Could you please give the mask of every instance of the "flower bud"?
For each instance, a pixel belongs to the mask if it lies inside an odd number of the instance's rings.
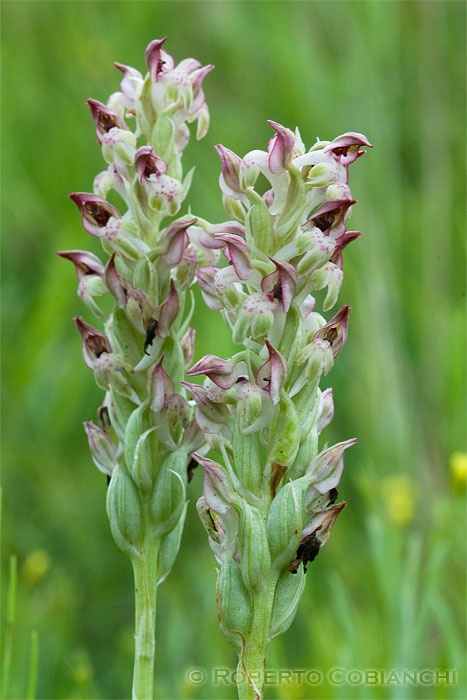
[[[178,265],[182,258],[184,251],[189,243],[189,239],[187,229],[198,220],[195,218],[184,218],[172,223],[167,229],[164,247],[164,260],[169,266]]]
[[[224,307],[218,297],[218,295],[214,285],[214,281],[217,273],[217,269],[213,267],[202,267],[195,272],[204,301],[209,308],[215,310],[220,310]]]
[[[95,275],[102,277],[104,272],[104,266],[98,257],[88,251],[74,250],[69,251],[59,251],[57,254],[61,257],[70,260],[74,265],[79,282],[86,276]]]
[[[102,153],[104,158],[109,164],[115,161],[119,161],[126,166],[132,166],[136,147],[136,136],[132,132],[123,130],[118,128],[111,128],[102,138]]]
[[[117,446],[106,434],[103,430],[95,425],[91,420],[83,423],[88,438],[91,454],[94,462],[98,469],[106,475],[111,476],[112,472],[119,460],[117,454],[118,450]]]
[[[237,423],[242,434],[250,433],[259,429],[259,425],[263,426],[258,421],[269,416],[264,409],[264,399],[265,394],[256,386],[245,380],[240,380],[237,385],[237,394],[236,417]]]
[[[351,192],[350,188],[347,183],[342,182],[338,182],[332,184],[327,187],[326,192],[326,199],[336,200],[334,199],[342,200],[346,200],[351,199]]]
[[[318,268],[329,260],[333,254],[337,244],[332,239],[325,235],[317,228],[313,228],[310,232],[308,250],[298,263],[297,268],[298,274],[303,275],[307,274],[313,270]]]
[[[329,343],[320,339],[315,336],[312,341],[304,350],[308,351],[308,360],[305,372],[305,375],[308,381],[314,385],[318,383],[322,373],[327,376],[333,365],[334,357]]]
[[[165,213],[171,216],[175,215],[179,208],[183,193],[181,183],[176,179],[165,174],[167,170],[167,163],[160,158],[151,146],[143,146],[135,153],[135,168],[138,174],[138,178],[145,191],[148,198],[148,203],[150,208],[161,213]]]
[[[255,379],[256,383],[269,394],[271,400],[274,405],[279,402],[281,390],[288,370],[287,363],[280,353],[275,349],[267,339],[265,341],[269,354],[269,358],[258,370]]]
[[[237,309],[246,298],[246,295],[243,291],[242,285],[232,265],[217,270],[214,280],[214,287],[218,297],[226,310],[230,310],[236,312]]]
[[[221,161],[221,172],[219,180],[220,187],[223,193],[235,199],[237,199],[239,195],[243,195],[243,191],[239,179],[241,160],[235,153],[218,143],[215,147]]]
[[[79,282],[78,287],[78,295],[93,313],[98,317],[102,318],[104,314],[93,298],[105,294],[105,289],[102,280],[104,268],[99,258],[91,253],[84,251],[75,250],[73,251],[59,251],[58,255],[63,258],[68,259],[74,264]]]
[[[152,411],[159,414],[167,404],[168,398],[174,394],[175,390],[174,384],[172,380],[163,369],[162,364],[165,355],[161,355],[159,361],[151,367],[147,375],[147,381],[149,405]]]
[[[198,125],[197,124],[196,138],[199,142],[206,134],[209,128],[210,122],[210,115],[208,106],[205,102],[198,111],[197,119]]]
[[[196,504],[197,511],[201,521],[209,537],[210,543],[214,543],[215,545],[219,545],[222,539],[223,532],[219,521],[216,517],[215,511],[211,511],[206,502],[204,496],[201,496],[198,500]]]
[[[193,283],[195,276],[196,270],[199,264],[198,256],[190,245],[185,251],[176,269],[176,280],[180,289],[185,290],[189,288]]]
[[[159,316],[156,334],[162,338],[166,338],[170,335],[173,323],[174,323],[180,311],[180,301],[179,296],[173,281],[171,279],[169,293],[167,297],[157,309]]]
[[[94,298],[99,297],[104,295],[106,290],[103,284],[102,278],[96,275],[87,275],[82,278],[78,286],[78,295],[95,316],[99,318],[105,317],[105,313],[95,301]]]
[[[233,331],[233,342],[237,344],[242,344],[249,335],[255,339],[263,337],[268,333],[274,321],[274,313],[275,305],[271,302],[265,294],[257,293],[253,293],[248,296],[242,305],[237,318]]]
[[[215,239],[225,243],[224,254],[234,268],[239,279],[243,280],[247,280],[249,277],[252,269],[250,256],[247,244],[243,238],[237,235],[226,233],[219,233],[214,235]]]
[[[131,372],[131,366],[128,361],[124,356],[114,353],[107,353],[103,352],[94,362],[94,372],[95,380],[99,387],[106,391],[111,387],[120,394],[138,402],[138,396],[123,372]]]
[[[235,500],[235,498],[227,473],[223,467],[213,460],[203,457],[195,452],[192,456],[204,469],[203,495],[208,508],[221,515],[226,513]]]
[[[157,329],[153,329],[152,324],[155,323],[153,315],[156,311],[147,294],[140,289],[132,288],[130,284],[130,289],[126,303],[125,310],[128,317],[136,329],[140,332],[146,334],[146,338],[144,348],[145,353],[153,338],[152,331]]]
[[[206,434],[207,440],[210,434],[216,434],[225,426],[227,415],[225,407],[211,400],[208,396],[205,388],[197,384],[192,384],[184,381],[180,384],[189,391],[195,399],[196,403],[196,420],[199,426]]]
[[[339,443],[321,452],[310,464],[307,469],[307,474],[312,477],[312,483],[314,488],[320,493],[325,493],[338,485],[342,474],[344,464],[343,459],[343,455],[345,450],[356,443],[356,438]]]
[[[268,162],[269,167],[272,173],[277,174],[282,172],[288,168],[291,161],[295,138],[293,132],[274,121],[268,120],[268,124],[275,129],[276,135],[270,139],[268,146],[269,157]]]
[[[222,389],[230,389],[235,382],[238,376],[234,362],[231,360],[224,360],[214,355],[207,355],[200,360],[190,369],[186,372],[187,376],[192,376],[204,374],[212,380],[216,385]]]
[[[314,287],[314,289],[319,290],[327,287],[327,293],[323,303],[323,310],[327,311],[335,305],[343,280],[343,272],[338,266],[331,262],[328,262],[320,268],[315,270],[311,276],[311,281]]]
[[[185,369],[188,369],[192,363],[194,356],[194,350],[196,330],[192,328],[188,328],[187,332],[185,333],[180,342],[181,348],[183,353],[184,361],[184,365]]]
[[[121,274],[117,269],[115,263],[115,253],[113,253],[110,258],[105,268],[104,275],[106,286],[116,301],[118,307],[125,308],[128,300],[128,294],[133,288],[131,284]]]
[[[188,403],[185,398],[177,394],[174,394],[167,399],[166,416],[167,424],[170,430],[175,431],[180,424],[184,430],[188,425],[190,414],[190,408]]]
[[[314,187],[322,187],[331,186],[337,183],[344,183],[347,176],[345,169],[341,164],[331,157],[328,157],[312,167],[307,173],[306,182]]]
[[[137,70],[131,67],[118,63],[114,63],[114,66],[124,74],[124,76],[120,84],[120,88],[122,93],[123,98],[121,101],[124,107],[131,112],[134,112],[136,96],[141,86],[143,81],[141,73]]]
[[[88,324],[80,317],[73,319],[77,327],[83,342],[83,357],[86,365],[91,369],[95,369],[96,360],[104,353],[110,353],[111,351],[110,345],[107,339],[104,335]]]
[[[323,401],[322,408],[318,421],[317,425],[317,429],[319,433],[330,423],[333,417],[334,413],[333,392],[332,388],[328,388],[322,393],[322,397]]]

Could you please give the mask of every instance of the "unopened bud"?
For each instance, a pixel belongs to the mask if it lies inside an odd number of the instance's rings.
[[[91,454],[94,462],[100,471],[109,476],[110,476],[118,461],[117,453],[118,449],[114,442],[109,438],[103,430],[95,425],[91,420],[83,424],[88,438]]]
[[[323,303],[323,310],[327,311],[335,305],[343,280],[343,272],[338,266],[331,262],[328,262],[322,267],[314,271],[311,277],[311,281],[315,289],[319,290],[326,287],[328,288],[326,296]]]

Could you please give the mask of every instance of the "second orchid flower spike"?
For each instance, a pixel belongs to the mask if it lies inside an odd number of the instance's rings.
[[[254,150],[242,158],[223,146],[216,146],[221,162],[220,184],[227,213],[236,220],[214,226],[204,225],[206,234],[215,228],[214,240],[222,244],[228,267],[204,266],[196,273],[207,306],[221,311],[240,350],[231,358],[205,357],[188,370],[187,375],[205,374],[204,385],[185,384],[197,404],[196,417],[208,443],[218,454],[217,463],[198,453],[193,456],[205,470],[204,491],[197,507],[219,566],[217,601],[221,628],[239,654],[238,673],[247,680],[239,685],[239,698],[257,700],[262,697],[266,658],[270,641],[289,627],[295,615],[305,583],[306,571],[330,537],[331,528],[346,504],[337,500],[345,450],[356,442],[353,438],[330,447],[321,444],[320,434],[334,416],[332,389],[320,390],[320,381],[331,369],[346,340],[350,308],[346,304],[328,322],[316,308],[321,297],[324,313],[335,306],[343,278],[342,250],[360,234],[345,230],[353,201],[348,184],[348,167],[371,145],[363,135],[350,132],[330,141],[318,141],[307,151],[298,132],[269,121],[275,132],[265,151]],[[270,182],[270,188],[261,196],[254,187],[260,173]],[[314,294],[325,289],[323,297]]]

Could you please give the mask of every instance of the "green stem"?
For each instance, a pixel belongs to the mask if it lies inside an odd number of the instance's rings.
[[[17,572],[17,560],[16,555],[11,555],[9,563],[9,581],[7,611],[6,630],[5,636],[3,658],[3,667],[1,687],[1,698],[8,698],[9,681],[13,643],[16,618],[16,594]]]
[[[145,545],[139,558],[132,559],[135,584],[135,655],[132,696],[133,700],[152,700],[153,696],[154,667],[157,578],[159,541],[146,539]]]
[[[238,666],[238,692],[239,700],[260,700],[263,696],[264,678],[269,642],[269,637],[275,590],[277,579],[272,577],[265,582],[265,588],[252,596],[252,618],[249,633],[245,638],[245,645]]]
[[[31,633],[30,660],[29,676],[26,696],[28,700],[34,700],[36,696],[37,671],[38,667],[38,633],[34,629]]]

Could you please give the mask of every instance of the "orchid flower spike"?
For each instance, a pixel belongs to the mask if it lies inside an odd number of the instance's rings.
[[[108,480],[107,509],[112,533],[118,547],[131,558],[135,573],[137,615],[136,621],[133,699],[144,700],[152,696],[154,644],[154,611],[155,587],[168,576],[178,553],[187,505],[187,486],[194,452],[201,454],[207,449],[203,432],[195,420],[195,408],[188,400],[188,392],[182,385],[185,368],[194,357],[194,330],[190,327],[191,287],[197,269],[208,262],[215,264],[226,241],[214,241],[213,232],[200,237],[196,218],[187,210],[179,215],[190,187],[193,171],[183,175],[182,155],[190,137],[189,123],[198,121],[197,139],[205,135],[210,118],[201,83],[213,66],[203,66],[194,59],[183,59],[178,65],[165,49],[165,39],[151,41],[146,51],[147,75],[122,64],[115,64],[123,74],[120,92],[113,93],[106,104],[93,99],[87,101],[106,168],[94,179],[94,192],[74,192],[69,197],[78,208],[84,231],[100,241],[104,257],[82,250],[61,251],[59,255],[73,263],[78,279],[78,294],[101,324],[98,329],[81,318],[74,319],[82,340],[84,360],[105,395],[96,423],[87,420],[84,424],[93,462]],[[106,199],[113,190],[123,203],[117,208]],[[106,296],[115,302],[113,310],[99,298]],[[235,244],[231,241],[232,257],[239,257]]]
[[[350,132],[330,141],[318,141],[307,151],[298,131],[269,120],[274,133],[265,150],[254,150],[241,157],[222,145],[216,146],[221,165],[220,184],[225,210],[238,223],[235,231],[231,222],[205,226],[222,249],[229,266],[204,265],[196,273],[206,306],[221,311],[239,351],[231,359],[208,355],[198,361],[186,374],[205,376],[204,385],[189,385],[196,405],[196,418],[210,447],[217,453],[217,462],[195,455],[205,474],[203,495],[197,507],[219,566],[217,600],[221,629],[239,653],[239,674],[245,677],[246,689],[240,697],[260,699],[269,640],[288,629],[296,612],[310,566],[326,543],[345,502],[336,503],[344,462],[344,452],[356,442],[353,438],[329,447],[319,437],[334,415],[332,389],[320,390],[320,377],[330,371],[347,338],[350,307],[345,305],[328,322],[318,310],[317,293],[323,290],[322,312],[327,312],[336,304],[343,279],[343,251],[361,232],[347,231],[347,222],[354,202],[349,187],[349,166],[371,145],[363,135]],[[254,187],[260,173],[268,180],[271,188],[261,195]]]

